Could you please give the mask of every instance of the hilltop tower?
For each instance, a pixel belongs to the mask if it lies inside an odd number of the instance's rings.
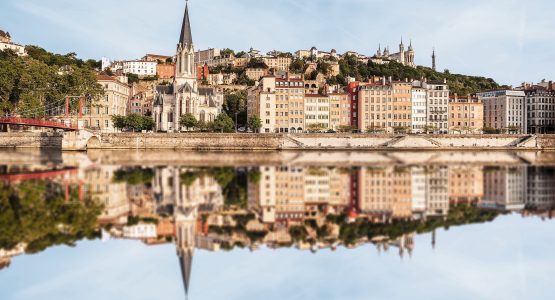
[[[196,87],[196,69],[194,59],[194,46],[192,37],[190,21],[188,9],[188,2],[187,0],[179,41],[177,45],[176,58],[176,69],[175,84],[178,86],[189,84],[194,90]]]
[[[432,58],[432,68],[435,72],[436,70],[436,61],[435,48],[433,49]]]

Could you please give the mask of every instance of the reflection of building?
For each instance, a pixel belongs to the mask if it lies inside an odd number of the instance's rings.
[[[426,176],[427,180],[426,187],[427,201],[425,214],[427,217],[436,216],[447,216],[449,209],[449,174],[447,166],[432,166],[427,168],[426,169]]]
[[[100,223],[122,224],[127,222],[127,216],[130,211],[130,204],[127,195],[127,186],[125,182],[114,182],[114,173],[118,168],[114,166],[108,166],[104,165],[96,168],[86,170],[84,174],[85,188],[85,192],[91,199],[97,203],[103,204],[103,211],[99,218]]]
[[[407,219],[411,217],[412,213],[412,186],[411,173],[409,169],[401,168],[386,167],[384,168],[362,168],[359,172],[359,208],[362,213],[378,220],[386,221],[391,218],[396,219]]]
[[[513,167],[505,166],[499,167],[484,167],[484,200],[478,205],[482,208],[505,210],[520,210],[524,209],[526,200],[527,178],[527,168],[524,166],[515,166]]]
[[[526,200],[526,207],[532,210],[542,211],[555,209],[555,169],[551,168],[531,167],[528,170],[527,190],[528,192]]]
[[[483,171],[482,167],[472,166],[453,166],[449,168],[449,203],[479,203],[483,198]]]

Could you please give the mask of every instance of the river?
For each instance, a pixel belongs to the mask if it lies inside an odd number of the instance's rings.
[[[367,152],[191,152],[167,150],[155,151],[93,151],[78,153],[31,150],[0,150],[0,299],[416,299],[550,299],[555,269],[555,219],[555,153],[494,151],[468,152],[409,151]]]

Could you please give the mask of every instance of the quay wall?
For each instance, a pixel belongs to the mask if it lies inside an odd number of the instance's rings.
[[[382,150],[521,150],[555,150],[555,135],[408,135],[404,136],[386,135],[342,134],[226,134],[200,133],[178,133],[174,134],[160,133],[125,133],[101,134],[84,131],[76,133],[69,133],[61,134],[53,132],[27,133],[18,132],[0,133],[0,148],[51,148],[72,151],[83,151],[89,149],[176,149],[202,151],[263,151],[286,150],[313,150],[324,151],[328,150],[349,151]]]

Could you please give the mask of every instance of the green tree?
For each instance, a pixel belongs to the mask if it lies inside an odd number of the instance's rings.
[[[126,117],[119,115],[115,115],[113,116],[112,117],[112,121],[114,128],[121,129],[119,130],[126,128]]]
[[[323,131],[324,129],[324,125],[319,123],[314,123],[316,124],[312,124],[308,125],[307,130],[311,133],[319,133]]]
[[[149,116],[142,116],[142,124],[141,129],[146,131],[150,131],[154,129],[155,123],[153,118]]]
[[[129,114],[125,119],[125,127],[133,130],[134,131],[138,130],[138,131],[142,130],[143,126],[143,119],[141,115],[135,114]]]
[[[247,123],[247,97],[246,92],[242,91],[240,92],[228,93],[224,96],[223,111],[229,116],[233,118],[237,115],[237,126],[244,125]]]
[[[234,123],[232,119],[224,112],[220,113],[222,114],[219,114],[214,122],[214,131],[218,132],[227,133],[231,133],[235,132]]]
[[[262,126],[262,122],[260,118],[256,115],[254,115],[250,117],[248,121],[248,127],[254,132],[258,132]]]
[[[187,128],[187,130],[190,130],[192,127],[193,129],[198,126],[198,122],[193,114],[189,113],[186,113],[180,117],[180,125]]]

